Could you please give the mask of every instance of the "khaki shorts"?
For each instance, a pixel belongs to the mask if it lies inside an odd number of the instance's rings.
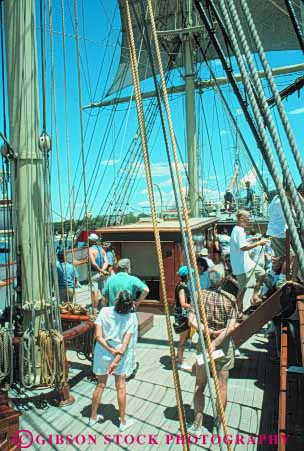
[[[251,288],[255,287],[257,279],[258,279],[264,275],[265,275],[265,270],[257,264],[254,268],[246,273],[240,274],[241,275],[236,275],[236,278],[239,284],[240,289],[247,288]]]
[[[231,338],[229,338],[223,342],[221,346],[216,349],[221,350],[226,354],[222,357],[214,361],[217,373],[221,371],[228,371],[234,368],[234,362],[235,360],[233,343]],[[205,379],[206,377],[206,372],[205,365],[200,365],[196,364],[196,378],[200,378]],[[197,352],[199,355],[202,351],[198,342],[197,348]]]
[[[286,255],[286,238],[282,238],[274,237],[271,240],[271,246],[276,257],[285,257]],[[294,256],[295,254],[291,246],[290,248],[290,255]]]
[[[91,278],[90,285],[93,292],[98,292],[99,290],[101,293],[104,286],[105,278],[103,275],[96,271],[91,271]]]

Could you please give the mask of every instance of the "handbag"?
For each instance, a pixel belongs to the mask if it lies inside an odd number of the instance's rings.
[[[173,323],[173,327],[176,334],[179,334],[189,329],[188,320],[188,318],[187,317],[183,317],[180,323]]]

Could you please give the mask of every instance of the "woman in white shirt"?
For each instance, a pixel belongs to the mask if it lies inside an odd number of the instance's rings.
[[[99,314],[95,322],[96,328],[96,343],[94,351],[93,371],[97,378],[97,385],[93,393],[91,417],[89,421],[89,426],[94,426],[98,421],[103,420],[103,415],[97,415],[97,411],[109,375],[113,374],[115,379],[119,409],[120,424],[119,428],[122,433],[124,431],[133,424],[133,420],[126,418],[126,386],[125,377],[132,372],[132,354],[134,350],[130,344],[132,335],[136,332],[137,323],[135,319],[135,315],[131,313],[133,306],[132,294],[127,290],[119,292],[115,307],[104,307]]]

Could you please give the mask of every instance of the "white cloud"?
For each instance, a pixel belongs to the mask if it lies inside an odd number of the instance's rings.
[[[118,160],[104,160],[100,163],[103,165],[113,166],[114,165],[120,161]]]
[[[173,190],[171,190],[167,192],[162,192],[162,204],[163,208],[171,207],[175,207],[175,201],[174,194]],[[150,207],[150,203],[148,198],[144,200],[139,202],[136,204],[140,207]],[[160,207],[161,205],[161,200],[158,191],[155,191],[155,203],[156,207]],[[184,186],[184,194],[186,193],[186,189]]]
[[[300,108],[299,108],[289,111],[288,114],[292,115],[296,115],[303,114],[304,112],[304,107]]]
[[[239,107],[236,111],[237,116],[238,115],[242,115],[243,114],[243,110],[240,108]]]
[[[224,192],[220,192],[216,190],[208,189],[204,189],[203,193],[207,200],[218,200],[220,195],[221,199],[224,195]]]
[[[217,180],[218,178],[218,176],[216,175],[212,175],[207,178],[210,180]]]
[[[221,130],[220,131],[220,135],[224,136],[225,135],[229,134],[229,132],[227,130],[223,129]]]
[[[160,162],[162,163],[153,163],[151,166],[151,170],[152,176],[157,177],[165,176],[169,176],[170,174],[169,166],[168,163]],[[179,167],[181,172],[183,173],[185,169],[185,165],[183,163],[179,163]]]
[[[168,179],[158,183],[159,186],[161,187],[172,186],[172,182],[171,178]]]
[[[151,171],[152,177],[161,177],[170,176],[170,172],[169,168],[168,163],[162,162],[158,163],[152,163],[151,166]],[[134,162],[132,163],[133,167],[136,168],[136,172],[138,169],[137,177],[146,177],[145,172],[144,163]],[[179,166],[182,174],[183,174],[185,170],[185,166],[187,169],[187,165],[179,162]]]

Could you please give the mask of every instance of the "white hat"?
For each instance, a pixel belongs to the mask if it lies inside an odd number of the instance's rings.
[[[118,260],[118,268],[123,270],[128,269],[126,270],[130,271],[130,267],[131,263],[130,260],[131,259],[125,258]]]
[[[203,248],[199,251],[198,255],[199,253],[199,256],[208,256],[209,253],[207,248]]]
[[[92,233],[88,236],[88,240],[91,241],[97,241],[101,238],[97,235],[98,234]]]

